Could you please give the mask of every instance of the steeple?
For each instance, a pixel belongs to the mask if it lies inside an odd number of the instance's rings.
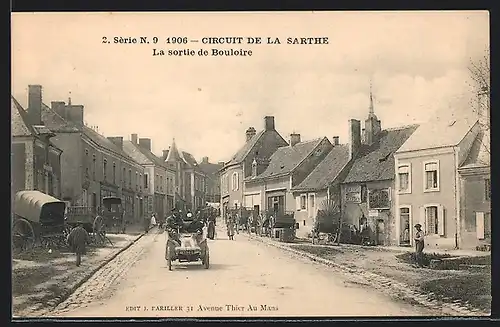
[[[172,144],[170,147],[167,158],[166,159],[167,162],[177,162],[182,160],[179,154],[177,147],[176,148],[175,138],[173,138]]]
[[[372,88],[372,80],[370,79],[369,97],[370,101],[369,108],[369,113],[368,118],[375,118],[376,121],[378,119],[375,114],[374,111],[373,95]]]
[[[68,101],[68,105],[71,105],[71,91],[69,91]]]

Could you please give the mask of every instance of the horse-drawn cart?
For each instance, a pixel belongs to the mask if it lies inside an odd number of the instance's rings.
[[[66,230],[69,231],[73,228],[82,223],[82,226],[90,235],[92,243],[99,246],[104,244],[106,240],[106,229],[105,222],[103,216],[99,215],[97,208],[93,207],[85,206],[72,206],[67,208],[66,219]]]
[[[14,251],[23,251],[31,249],[35,246],[56,247],[64,246],[66,243],[66,239],[64,215],[66,206],[65,202],[39,191],[20,191],[15,194],[12,213],[13,214],[12,229],[12,247]]]

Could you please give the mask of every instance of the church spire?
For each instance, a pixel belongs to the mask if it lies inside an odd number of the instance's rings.
[[[369,114],[374,114],[373,96],[372,89],[372,81],[370,78],[370,92],[369,90],[370,97]]]

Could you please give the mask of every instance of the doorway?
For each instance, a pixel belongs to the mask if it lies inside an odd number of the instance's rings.
[[[376,222],[376,235],[377,245],[384,245],[385,243],[385,224],[384,219],[377,219]]]
[[[400,245],[403,246],[410,246],[410,231],[411,233],[410,226],[410,208],[406,207],[401,207],[400,210]]]

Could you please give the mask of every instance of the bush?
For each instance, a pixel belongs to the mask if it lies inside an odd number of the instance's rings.
[[[432,259],[433,260],[440,260],[444,258],[451,258],[452,256],[448,254],[428,253],[423,252],[423,265],[425,266],[429,266]],[[416,264],[416,255],[413,251],[413,253],[407,253],[401,254],[396,256],[398,260],[410,264]]]

